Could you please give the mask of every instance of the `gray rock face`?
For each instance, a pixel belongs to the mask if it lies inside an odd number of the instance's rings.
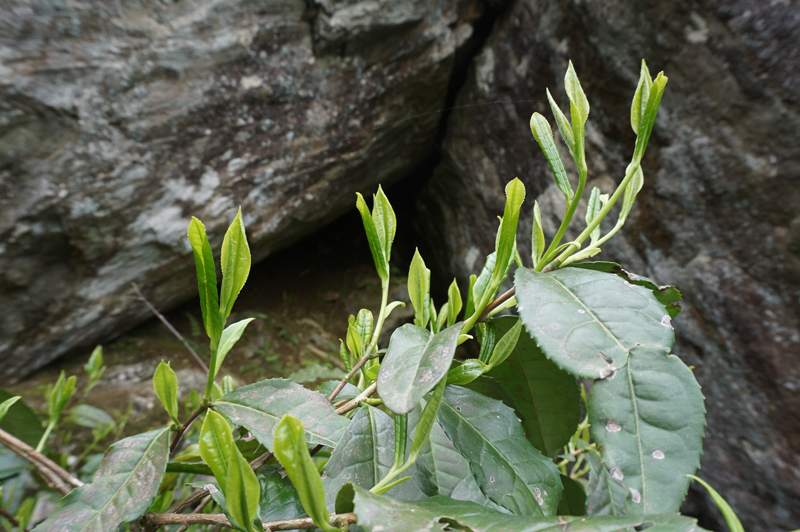
[[[554,234],[565,205],[529,128],[531,112],[540,111],[554,123],[544,95],[548,85],[564,110],[563,79],[568,59],[572,59],[591,103],[587,145],[591,185],[610,193],[621,179],[632,152],[635,138],[629,124],[629,110],[642,56],[654,73],[663,69],[670,79],[644,164],[645,186],[623,232],[612,240],[600,257],[682,289],[687,302],[675,323],[678,338],[675,350],[694,370],[705,394],[708,418],[701,475],[713,483],[738,512],[747,530],[788,530],[800,527],[800,367],[797,357],[800,348],[800,117],[797,112],[800,95],[800,15],[796,3],[755,1],[703,2],[616,0],[565,2],[550,0],[518,0],[499,21],[474,65],[456,105],[509,101],[454,111],[448,123],[440,164],[419,203],[420,234],[429,235],[432,258],[448,272],[457,272],[462,282],[481,267],[484,256],[493,249],[497,215],[502,214],[504,184],[517,175],[526,183],[528,194],[520,235],[530,235],[532,199],[539,198],[548,237]],[[719,516],[705,494],[692,490],[686,510]],[[519,237],[523,257],[530,255],[530,239]],[[583,228],[582,221],[571,228],[574,236]]]
[[[130,282],[138,282],[155,305],[168,308],[196,292],[191,254],[184,235],[191,215],[204,220],[214,249],[219,249],[226,226],[241,205],[255,261],[329,221],[353,204],[355,190],[366,192],[402,177],[430,152],[440,121],[435,112],[408,122],[406,116],[442,107],[458,47],[468,39],[481,9],[478,1],[434,0],[319,1],[285,0],[76,1],[10,0],[0,4],[0,298],[3,310],[0,314],[0,379],[18,378],[76,346],[101,340],[144,319],[147,310],[130,299]]]

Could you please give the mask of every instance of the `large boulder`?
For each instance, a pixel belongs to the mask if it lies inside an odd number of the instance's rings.
[[[355,190],[366,192],[403,177],[430,153],[439,130],[440,114],[429,112],[443,106],[457,51],[468,41],[483,12],[480,0],[253,1],[249,0],[109,1],[9,0],[0,5],[0,358],[0,380],[17,379],[77,346],[99,341],[133,326],[147,316],[146,307],[130,298],[130,282],[138,282],[156,307],[171,307],[196,293],[192,259],[185,235],[190,215],[204,220],[214,249],[218,249],[225,229],[241,205],[255,261],[259,260],[353,207]]]
[[[645,186],[625,227],[599,257],[620,262],[633,271],[682,288],[686,301],[676,323],[676,354],[693,367],[707,400],[708,422],[700,474],[717,487],[737,510],[748,531],[790,530],[800,527],[800,363],[800,143],[800,55],[800,17],[795,3],[775,1],[667,1],[615,0],[568,2],[556,0],[519,0],[502,16],[473,66],[456,106],[449,120],[440,164],[419,201],[418,228],[429,238],[427,255],[446,272],[456,272],[463,283],[481,267],[484,255],[492,250],[506,182],[518,175],[529,191],[519,233],[523,258],[530,250],[531,210],[535,197],[542,206],[547,235],[553,236],[564,204],[529,128],[530,115],[536,110],[553,119],[544,95],[548,85],[564,110],[563,78],[568,59],[572,59],[592,105],[587,134],[590,183],[609,193],[621,179],[632,152],[635,137],[629,124],[630,104],[643,56],[655,73],[663,69],[670,79],[644,164]],[[725,529],[707,496],[693,489],[685,510],[718,519],[707,526]],[[581,211],[571,234],[583,228]]]

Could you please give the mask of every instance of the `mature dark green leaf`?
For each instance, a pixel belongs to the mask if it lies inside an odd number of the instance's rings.
[[[247,532],[255,532],[254,520],[259,509],[260,491],[260,485],[248,462],[235,447],[228,457],[226,485],[224,491],[228,511],[234,522]]]
[[[665,513],[678,511],[691,481],[684,475],[694,473],[699,466],[705,422],[705,411],[702,393],[692,373],[679,358],[652,349],[636,348],[631,351],[627,366],[618,370],[616,376],[595,383],[591,392],[589,410],[593,437],[603,449],[603,461],[610,469],[613,477],[623,481],[630,491],[628,510],[631,514]]]
[[[169,429],[161,429],[123,439],[109,448],[92,482],[74,490],[65,496],[48,519],[35,528],[35,532],[106,532],[116,529],[119,524],[137,519],[149,508],[158,491],[168,459],[169,451]]]
[[[205,329],[209,338],[219,338],[222,328],[222,323],[220,318],[216,271],[213,256],[204,226],[200,220],[193,217],[189,225],[187,233],[193,251],[196,268],[201,307]]]
[[[315,444],[322,444],[329,447],[335,447],[348,423],[347,418],[335,414],[335,410],[326,397],[318,392],[312,391],[285,379],[268,379],[254,384],[240,387],[233,392],[225,395],[213,403],[213,408],[225,414],[234,424],[243,426],[249,430],[257,440],[271,451],[276,425],[284,415],[289,414],[301,420],[304,424],[308,441]]]
[[[223,242],[221,253],[221,267],[223,275],[220,298],[220,320],[223,325],[225,320],[230,314],[234,303],[245,283],[249,275],[251,263],[251,256],[242,219],[241,207],[236,216],[226,232]]]
[[[443,530],[445,525],[454,530],[467,530],[471,532],[562,532],[566,530],[573,532],[630,532],[640,526],[650,532],[701,532],[694,519],[673,514],[641,517],[591,517],[571,516],[534,517],[509,515],[465,501],[458,501],[442,496],[437,496],[412,503],[405,503],[376,495],[357,487],[353,487],[353,505],[358,518],[358,524],[367,532],[398,532]],[[342,508],[348,506],[342,501]]]
[[[327,532],[331,532],[339,530],[329,525],[330,516],[325,506],[326,502],[325,489],[318,470],[309,453],[303,425],[298,419],[290,415],[285,415],[280,421],[275,431],[274,448],[274,454],[286,471],[294,486],[303,507],[316,526]]]
[[[616,274],[632,284],[645,287],[651,290],[658,301],[664,305],[672,320],[681,312],[681,307],[676,303],[683,300],[681,292],[674,286],[670,285],[659,285],[650,278],[625,271],[618,263],[603,261],[596,261],[594,262],[585,262],[570,264],[569,267],[580,268]]]
[[[524,415],[522,424],[529,441],[538,449],[550,457],[555,457],[574,433],[580,420],[580,393],[576,380],[545,357],[532,338],[526,333],[522,333],[506,362],[492,369],[489,374],[496,379],[514,400],[517,407]],[[490,320],[489,325],[497,329],[497,335],[509,334],[520,318],[508,316]]]
[[[513,410],[499,401],[487,398],[469,389],[455,386],[447,386],[439,413],[439,421],[445,432],[456,448],[471,464],[472,471],[483,493],[491,500],[518,515],[554,515],[561,493],[559,473],[554,463],[533,447],[526,438],[522,427]]]
[[[557,186],[564,194],[568,203],[571,200],[574,194],[562,161],[555,143],[549,123],[540,113],[534,113],[531,118],[530,123],[530,127],[534,137],[539,145],[548,163],[555,178]],[[568,146],[572,136],[570,133],[570,139],[566,139]]]
[[[586,495],[581,486],[573,479],[567,476],[561,475],[561,480],[563,488],[561,500],[559,503],[557,510],[558,515],[575,516],[579,516],[586,515]]]
[[[517,419],[524,423],[524,415],[514,400],[502,386],[497,379],[485,374],[473,381],[463,386],[486,397],[500,401],[515,412]],[[493,326],[490,330],[494,330]]]
[[[176,423],[180,424],[178,417],[178,402],[177,398],[178,392],[178,385],[177,376],[168,363],[162,360],[154,372],[153,381],[153,387],[157,396],[171,419]]]
[[[404,325],[395,331],[392,336],[378,376],[378,391],[387,408],[397,414],[409,413],[419,402],[448,372],[456,349],[461,327],[458,323],[434,335],[425,329],[411,324]]]
[[[18,400],[11,406],[6,414],[0,422],[0,429],[4,430],[27,444],[35,447],[44,433],[41,420],[35,412],[22,400]],[[0,388],[0,401],[5,401],[15,396],[14,395]]]
[[[528,331],[547,357],[569,373],[582,378],[607,378],[626,364],[629,350],[641,345],[668,354],[675,339],[669,316],[649,290],[626,282],[617,276],[584,269],[567,268],[544,274],[525,268],[519,268],[515,277],[516,296],[520,315]]]
[[[348,443],[335,449],[326,465],[323,478],[328,508],[332,508],[339,490],[346,484],[351,482],[366,489],[372,488],[387,474],[394,462],[394,452],[395,432],[393,419],[383,411],[369,406],[365,406],[358,409],[342,438]],[[424,481],[417,472],[415,464],[408,469],[406,474],[412,476],[412,480],[401,483],[387,492],[388,496],[404,500],[413,500],[428,495],[417,486]]]
[[[612,477],[609,471],[602,462],[602,458],[598,452],[592,450],[585,453],[586,459],[590,466],[586,504],[586,511],[588,515],[603,516],[609,515],[614,516],[621,516],[628,515],[626,500],[631,496],[622,482]]]
[[[228,473],[228,463],[235,446],[230,427],[224,417],[210,409],[206,414],[201,430],[199,442],[199,453],[203,460],[210,468],[218,482],[224,492],[226,488],[226,481]]]
[[[261,497],[260,502],[260,516],[263,521],[290,519],[304,516],[305,512],[296,490],[288,477],[283,477],[279,472],[281,465],[266,465],[255,471],[260,484]]]
[[[225,328],[221,336],[214,366],[211,370],[215,378],[218,373],[227,354],[241,337],[247,325],[256,318],[247,318],[232,324]]]

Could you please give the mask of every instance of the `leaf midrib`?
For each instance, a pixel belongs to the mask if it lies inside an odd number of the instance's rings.
[[[640,464],[641,484],[642,490],[640,495],[642,500],[641,501],[643,508],[645,504],[646,482],[646,477],[644,469],[642,442],[639,416],[638,411],[638,405],[636,400],[636,396],[632,379],[632,367],[633,359],[631,358],[627,365],[627,372],[632,406],[633,406],[635,424],[636,428],[636,436],[638,451],[638,456]]]
[[[108,507],[125,486],[127,486],[133,474],[140,466],[142,461],[152,447],[164,434],[168,432],[168,429],[163,429],[161,434],[160,434],[153,439],[143,452],[141,458],[137,461],[136,465],[132,468],[127,477],[122,483],[117,490],[114,491],[112,495],[110,495],[106,503],[98,510],[93,518],[86,522],[84,527],[79,530],[87,530],[90,524],[92,524]]]

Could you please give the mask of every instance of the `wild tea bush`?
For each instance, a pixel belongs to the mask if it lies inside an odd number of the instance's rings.
[[[517,178],[509,182],[493,251],[462,293],[455,280],[447,289],[447,301],[437,308],[431,296],[431,275],[418,251],[413,257],[407,284],[415,321],[395,329],[385,350],[377,344],[387,318],[403,302],[389,301],[391,251],[397,224],[392,206],[380,187],[370,208],[359,193],[356,200],[382,289],[382,298],[376,314],[365,308],[350,318],[339,354],[349,373],[341,382],[325,382],[315,392],[284,379],[268,379],[235,389],[231,379],[216,379],[227,355],[253,319],[227,324],[237,297],[248,278],[251,259],[240,210],[225,235],[220,255],[221,281],[203,224],[193,217],[188,232],[196,266],[203,322],[210,346],[207,385],[190,412],[180,412],[177,376],[166,361],[157,367],[152,384],[166,412],[166,427],[124,439],[111,446],[87,485],[64,470],[52,448],[41,454],[75,391],[75,379],[62,377],[48,393],[49,419],[34,451],[20,433],[2,431],[2,442],[32,464],[43,482],[66,495],[36,531],[107,531],[121,528],[146,530],[226,527],[244,531],[321,528],[325,532],[350,528],[375,532],[427,530],[507,531],[560,530],[699,531],[694,520],[677,514],[700,462],[705,421],[704,398],[690,368],[670,353],[674,342],[672,320],[680,310],[681,293],[609,262],[587,262],[625,224],[644,181],[642,162],[667,80],[662,72],[653,79],[644,63],[630,112],[636,145],[622,181],[612,193],[592,189],[586,205],[585,228],[574,240],[563,242],[586,185],[585,130],[590,106],[571,64],[565,77],[569,119],[547,92],[557,126],[577,170],[577,187],[573,189],[547,119],[535,112],[530,127],[565,198],[566,209],[559,229],[547,243],[537,202],[533,201],[532,257],[520,257],[516,229],[527,191]],[[30,415],[16,397],[0,405],[0,415]],[[477,341],[478,358],[454,359],[460,344]],[[96,358],[86,366],[94,384],[103,372]],[[23,509],[5,516],[8,526],[25,519]],[[513,269],[513,288],[497,295]],[[616,221],[600,227],[615,208]],[[731,526],[741,528],[728,507]]]

